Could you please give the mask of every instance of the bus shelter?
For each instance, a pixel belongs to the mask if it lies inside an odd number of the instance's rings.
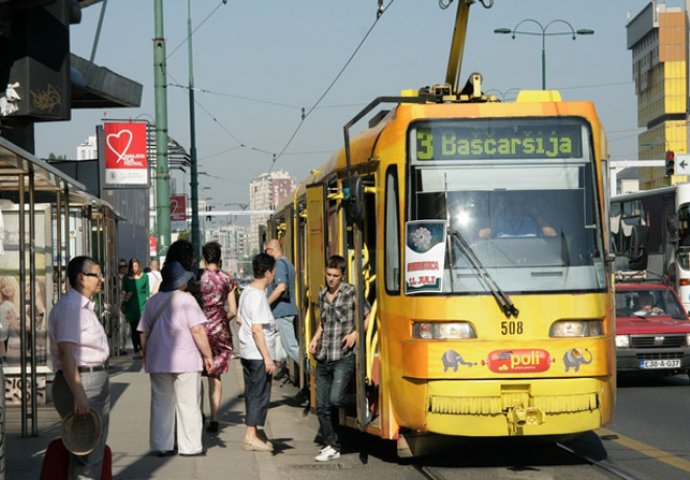
[[[47,332],[47,320],[50,309],[67,290],[66,267],[69,259],[78,255],[90,255],[101,263],[106,282],[103,290],[95,300],[97,311],[112,341],[120,337],[118,309],[110,306],[118,304],[119,284],[117,273],[117,228],[121,217],[108,203],[87,193],[83,185],[44,161],[0,137],[0,348],[5,395],[3,399],[7,404],[14,404],[21,408],[21,434],[38,435],[37,405],[47,401],[47,382],[53,375],[49,352],[50,348]],[[4,428],[4,409],[0,409],[1,421]]]

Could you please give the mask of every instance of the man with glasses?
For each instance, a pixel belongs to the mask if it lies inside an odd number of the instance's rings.
[[[102,422],[101,436],[95,449],[87,455],[79,456],[71,454],[69,467],[70,473],[69,478],[101,478],[105,445],[108,432],[110,405],[110,389],[107,368],[109,353],[108,341],[104,330],[94,310],[93,296],[101,291],[104,280],[99,264],[92,258],[85,256],[72,258],[67,267],[70,289],[51,310],[48,323],[52,362],[56,372],[52,388],[52,396],[55,408],[63,419],[72,412],[78,416],[86,416],[91,409],[99,414]]]

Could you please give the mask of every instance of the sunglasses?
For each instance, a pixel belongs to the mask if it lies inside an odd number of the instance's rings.
[[[83,275],[93,277],[100,278],[104,278],[103,274],[101,273],[95,273],[89,272],[87,273],[82,273]]]

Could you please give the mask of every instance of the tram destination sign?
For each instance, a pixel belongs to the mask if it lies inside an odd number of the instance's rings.
[[[524,119],[491,121],[482,120],[438,121],[424,122],[417,125],[413,131],[412,142],[414,159],[421,162],[430,161],[489,159],[525,159],[582,158],[582,125],[574,123],[571,119],[567,124],[561,121],[546,121],[542,120],[537,123]]]

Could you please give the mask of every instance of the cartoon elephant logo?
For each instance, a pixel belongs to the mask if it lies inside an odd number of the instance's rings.
[[[593,360],[593,356],[589,350],[587,349],[582,350],[578,348],[572,348],[565,353],[563,357],[563,361],[565,365],[565,370],[566,374],[572,367],[575,373],[579,371],[580,365],[590,364]],[[589,359],[585,358],[588,353]]]
[[[457,372],[459,366],[463,365],[471,367],[477,364],[476,363],[466,362],[459,353],[454,350],[449,350],[442,355],[442,361],[444,368],[445,373],[449,368],[453,368],[453,372]]]

